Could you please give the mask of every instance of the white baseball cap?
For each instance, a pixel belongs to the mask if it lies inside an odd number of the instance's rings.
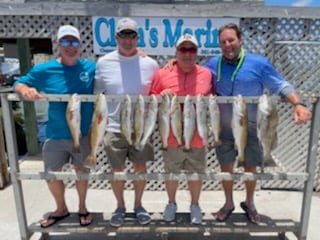
[[[60,26],[58,31],[57,38],[58,40],[66,36],[72,36],[80,40],[80,34],[77,28],[73,26],[69,25],[62,25],[64,26]]]
[[[124,18],[120,19],[117,23],[116,29],[116,33],[118,33],[124,30],[130,30],[135,32],[138,33],[138,29],[136,21],[132,20],[134,19],[128,18]]]
[[[198,48],[198,44],[196,38],[192,35],[187,33],[183,35],[178,39],[178,40],[176,44],[177,49],[182,43],[186,42],[190,42]]]

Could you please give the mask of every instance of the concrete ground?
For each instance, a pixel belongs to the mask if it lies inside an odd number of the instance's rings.
[[[135,239],[139,240],[148,239],[172,239],[177,240],[200,239],[210,239],[227,240],[236,239],[249,240],[253,239],[264,240],[279,239],[278,234],[256,233],[221,233],[206,235],[191,232],[181,233],[176,232],[166,235],[162,233],[144,233],[140,232],[130,233],[111,233],[107,234],[95,233],[57,233],[48,235],[50,240],[86,240],[93,239],[97,240],[120,239]],[[299,191],[260,190],[256,192],[256,206],[262,216],[274,219],[289,219],[299,222],[303,193]],[[33,180],[23,180],[22,184],[28,224],[37,223],[44,215],[55,208],[53,200],[49,192],[45,181]],[[21,240],[20,236],[19,229],[12,185],[10,184],[5,188],[0,191],[0,226],[1,240]],[[88,193],[87,204],[90,211],[94,213],[110,213],[117,207],[111,190],[102,190],[90,189]],[[201,196],[200,203],[202,209],[206,214],[210,215],[218,210],[222,206],[224,199],[223,191],[203,191]],[[148,211],[158,213],[162,212],[167,202],[167,197],[165,192],[161,191],[146,191],[143,198],[143,205]],[[315,193],[312,199],[311,213],[309,219],[308,240],[318,240],[320,221],[320,193]],[[178,209],[179,212],[189,212],[189,196],[188,191],[179,191],[177,195]],[[77,195],[75,189],[67,189],[66,193],[66,197],[70,212],[77,212]],[[239,191],[235,191],[235,200],[236,208],[233,216],[238,217],[245,221],[244,213],[238,205],[245,198],[245,192]],[[132,211],[133,191],[126,191],[125,196],[127,200],[127,211]],[[297,239],[291,232],[286,234],[287,239]],[[39,239],[40,234],[36,233],[30,239]],[[232,217],[230,221],[234,221]]]

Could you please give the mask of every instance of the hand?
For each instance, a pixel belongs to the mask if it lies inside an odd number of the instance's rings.
[[[44,98],[35,88],[31,88],[28,87],[24,88],[21,92],[20,90],[20,95],[26,100],[38,100]]]
[[[177,61],[174,57],[173,59],[169,59],[167,63],[164,65],[164,69],[169,69],[167,70],[172,71],[174,64],[176,64]]]
[[[296,105],[294,108],[293,116],[294,120],[295,123],[300,125],[304,123],[311,119],[312,115],[312,114],[309,110],[309,109],[301,105]]]
[[[171,97],[176,94],[170,89],[167,89],[163,90],[160,94],[161,96],[165,95],[169,95],[167,96]]]

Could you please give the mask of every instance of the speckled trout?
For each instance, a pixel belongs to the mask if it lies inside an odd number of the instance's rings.
[[[106,97],[103,93],[99,93],[97,97],[95,103],[94,111],[89,132],[89,138],[90,152],[85,161],[86,166],[87,165],[92,165],[96,163],[96,160],[97,150],[100,144],[102,144],[105,132],[106,126],[108,122],[108,107]]]
[[[81,100],[79,95],[77,94],[73,94],[70,98],[67,105],[66,112],[66,119],[69,127],[73,142],[73,151],[76,152],[80,152],[80,143],[81,131],[80,127],[81,117]]]
[[[182,112],[179,100],[177,95],[174,95],[172,99],[171,100],[170,115],[170,119],[171,127],[173,134],[175,137],[177,141],[179,146],[183,145],[182,144]]]
[[[221,123],[220,112],[216,97],[216,96],[211,94],[209,97],[209,102],[208,106],[209,110],[209,116],[210,122],[209,126],[214,138],[214,142],[211,147],[215,147],[219,145],[221,145],[220,135],[221,129]]]
[[[170,101],[170,97],[167,95],[163,95],[162,98],[162,100],[159,106],[158,115],[158,127],[160,135],[162,142],[162,148],[163,150],[167,149],[168,145],[168,138],[170,130],[170,106],[171,102]]]
[[[204,96],[202,94],[198,94],[196,100],[196,118],[197,128],[199,135],[201,138],[204,145],[204,146],[208,146],[208,131],[207,112],[207,107]]]
[[[188,94],[185,98],[184,102],[183,115],[183,134],[184,142],[185,146],[184,151],[189,151],[191,147],[190,145],[194,135],[196,124],[196,114],[194,105],[192,100]]]
[[[246,102],[245,101],[241,95],[237,95],[239,96],[234,96],[233,103],[232,125],[232,130],[235,142],[235,146],[237,150],[238,154],[237,163],[235,166],[243,166],[245,161],[245,149],[247,144],[248,132],[248,118]]]
[[[258,109],[257,114],[257,135],[261,145],[263,149],[263,153],[264,159],[263,166],[274,166],[276,165],[271,155],[272,150],[276,149],[277,143],[277,136],[278,116],[278,112],[275,99],[270,96],[264,94],[259,97]]]
[[[137,101],[135,105],[134,118],[134,130],[135,140],[134,144],[136,149],[139,150],[140,144],[141,139],[142,139],[145,121],[144,122],[145,116],[145,103],[144,99],[142,95],[139,95],[137,99]]]
[[[126,95],[121,105],[120,122],[120,127],[122,136],[123,135],[127,141],[129,145],[133,145],[132,135],[133,131],[131,119],[132,107],[132,103],[131,99],[129,95]]]
[[[156,124],[158,109],[158,101],[156,96],[155,95],[151,95],[151,99],[148,105],[148,110],[144,126],[143,135],[142,139],[139,146],[140,151],[143,150],[149,138],[154,131]]]

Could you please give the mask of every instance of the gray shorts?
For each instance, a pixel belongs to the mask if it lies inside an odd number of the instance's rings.
[[[85,159],[89,153],[89,146],[88,137],[82,137],[80,140],[81,152],[77,153],[73,152],[72,148],[72,140],[65,140],[47,139],[44,143],[42,149],[42,154],[44,161],[44,167],[46,172],[51,171],[55,171],[62,168],[66,163],[70,163],[78,167],[83,167],[83,163]]]
[[[163,155],[165,172],[168,173],[180,173],[182,169],[189,173],[204,173],[206,169],[206,167],[205,148],[192,148],[190,151],[186,152],[182,150],[184,149],[173,147],[168,147],[167,151],[163,151]]]
[[[248,136],[248,142],[245,151],[245,165],[249,167],[252,167],[261,166],[263,161],[263,155],[261,147],[258,138],[250,136],[249,138]],[[219,163],[223,166],[228,165],[235,162],[237,154],[237,152],[235,148],[234,141],[230,139],[221,139],[222,143],[221,145],[216,147],[216,152]]]
[[[107,132],[105,139],[105,148],[110,164],[112,168],[117,168],[124,165],[127,158],[134,163],[144,164],[148,161],[153,161],[154,157],[153,146],[148,142],[142,151],[135,150],[134,146],[130,146],[125,138],[119,133]]]

